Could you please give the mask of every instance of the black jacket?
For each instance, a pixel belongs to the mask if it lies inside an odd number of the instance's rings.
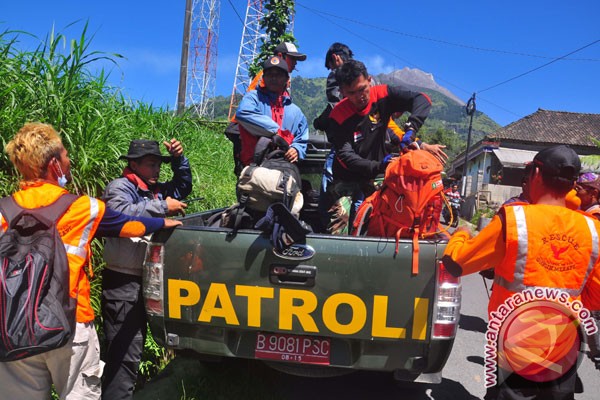
[[[338,103],[331,112],[327,131],[327,135],[335,150],[336,156],[333,167],[334,179],[348,181],[362,181],[372,179],[384,171],[380,163],[387,154],[385,145],[387,137],[387,127],[389,119],[394,112],[411,112],[408,120],[416,130],[420,128],[430,112],[431,102],[428,96],[424,94],[404,89],[397,86],[380,85],[370,88],[370,104],[362,111],[357,111],[347,98]]]

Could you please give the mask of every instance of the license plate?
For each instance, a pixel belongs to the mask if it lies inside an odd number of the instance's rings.
[[[268,333],[264,333],[258,332],[255,348],[255,357],[259,359],[264,359],[312,364],[330,365],[330,339],[323,338],[282,334]]]

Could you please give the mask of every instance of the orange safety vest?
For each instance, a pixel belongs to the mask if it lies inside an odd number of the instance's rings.
[[[69,263],[70,275],[69,279],[70,297],[77,298],[76,321],[85,323],[93,321],[94,315],[90,300],[90,283],[84,267],[89,264],[91,253],[90,245],[100,222],[104,216],[105,206],[103,202],[89,196],[81,196],[74,202],[57,223],[57,229],[64,243]],[[15,193],[14,198],[19,205],[25,208],[37,208],[51,204],[63,194],[67,193],[66,190],[50,183],[36,182]],[[2,230],[6,230],[8,226],[3,216],[1,216]],[[92,271],[91,265],[88,269],[91,277]]]
[[[505,215],[504,227],[506,232],[506,253],[501,265],[495,269],[494,287],[488,308],[489,313],[496,311],[501,304],[513,294],[529,288],[547,287],[559,289],[569,294],[572,299],[578,299],[594,267],[598,263],[600,243],[599,235],[600,223],[581,212],[570,210],[565,207],[545,205],[530,205],[520,204],[503,207]]]
[[[600,205],[597,204],[589,208],[585,211],[586,213],[591,215],[595,218],[600,220]]]

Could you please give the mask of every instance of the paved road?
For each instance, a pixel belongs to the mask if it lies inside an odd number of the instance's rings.
[[[479,275],[475,274],[463,278],[463,299],[461,313],[460,327],[455,344],[444,373],[444,378],[459,382],[468,393],[478,398],[483,397],[485,390],[482,382],[484,377],[483,362],[484,333],[486,328],[487,318],[487,295],[483,280]],[[583,384],[584,392],[575,395],[576,400],[592,400],[600,398],[600,372],[595,369],[593,364],[588,357],[583,357],[582,363],[579,368],[578,373]]]

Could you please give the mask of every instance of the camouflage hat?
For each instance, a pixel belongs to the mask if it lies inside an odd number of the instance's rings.
[[[582,174],[578,177],[577,184],[580,186],[592,188],[599,190],[600,190],[600,174],[590,172]]]

